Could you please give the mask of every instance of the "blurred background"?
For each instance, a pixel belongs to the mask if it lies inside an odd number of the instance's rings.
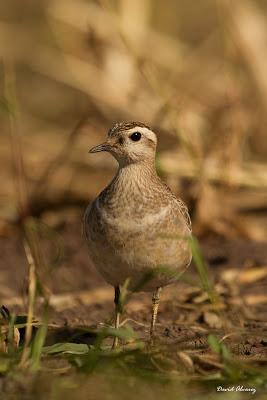
[[[34,316],[49,327],[48,338],[54,327],[99,327],[104,322],[110,324],[113,313],[113,288],[106,284],[91,265],[82,232],[82,219],[86,206],[109,182],[117,168],[115,160],[108,154],[88,155],[89,148],[102,142],[112,124],[119,121],[141,121],[151,126],[158,135],[157,169],[160,176],[189,207],[194,233],[199,240],[211,280],[220,299],[220,304],[211,304],[209,300],[209,282],[200,253],[196,252],[202,269],[191,266],[179,282],[164,291],[158,319],[158,336],[176,358],[177,343],[192,344],[193,349],[209,349],[209,342],[199,340],[199,335],[218,334],[236,356],[266,363],[267,245],[267,0],[23,0],[0,1],[0,300],[12,313],[23,314],[27,309],[28,321]],[[151,295],[138,293],[133,295],[124,315],[141,338],[145,338],[151,306]],[[221,369],[222,362],[218,354],[209,364],[207,360],[194,370],[197,359],[185,358],[188,370],[202,373],[205,364],[209,375],[211,366]],[[50,343],[70,341],[70,332],[60,333]],[[25,335],[25,352],[30,345],[31,334]],[[92,379],[93,392],[100,388]],[[162,372],[162,359],[158,363]]]
[[[265,0],[218,0],[180,1],[124,0],[110,1],[76,0],[22,1],[0,2],[0,130],[0,161],[1,165],[0,214],[2,231],[8,229],[6,222],[17,222],[23,213],[41,217],[52,224],[81,214],[80,209],[102,189],[115,172],[116,164],[109,155],[88,156],[88,149],[102,140],[110,126],[119,120],[137,120],[151,125],[159,136],[158,171],[175,193],[179,194],[189,205],[195,233],[200,236],[211,233],[231,238],[240,236],[258,240],[266,240],[267,202],[267,141],[266,137],[267,115],[267,6]]]

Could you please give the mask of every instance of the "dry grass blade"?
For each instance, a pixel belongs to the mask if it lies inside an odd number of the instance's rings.
[[[28,292],[28,303],[27,322],[25,336],[24,346],[21,358],[20,365],[23,368],[27,362],[29,357],[29,353],[30,349],[29,349],[32,336],[32,323],[34,316],[34,306],[36,294],[36,267],[35,262],[29,245],[25,240],[24,245],[25,253],[27,258],[29,271],[28,276],[29,281]]]
[[[243,166],[231,171],[231,176],[223,174],[221,165],[215,161],[212,165],[208,165],[204,172],[205,181],[212,183],[220,183],[228,185],[230,180],[231,184],[237,187],[262,188],[267,188],[267,175],[265,163],[253,162],[254,161],[246,162],[246,169]],[[163,172],[171,176],[180,176],[188,178],[199,178],[199,171],[195,167],[194,163],[190,159],[184,160],[182,162],[177,163],[176,158],[182,158],[178,155],[177,155],[165,153],[161,157],[161,167]]]
[[[244,58],[249,67],[263,102],[266,110],[267,104],[267,83],[266,72],[267,66],[266,43],[267,38],[266,31],[266,20],[260,10],[255,3],[245,0],[237,0],[233,4],[227,1],[221,1],[220,4],[222,5],[226,15],[227,20],[226,21],[229,25],[239,50]]]
[[[264,279],[267,275],[267,267],[255,267],[244,270],[245,271],[240,271],[240,269],[228,269],[227,271],[223,271],[221,275],[222,279],[226,282],[230,282],[238,278],[239,282],[243,284],[248,284]]]

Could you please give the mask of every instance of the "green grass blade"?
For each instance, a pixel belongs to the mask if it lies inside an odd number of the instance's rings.
[[[208,270],[197,239],[193,236],[189,239],[189,241],[192,253],[193,260],[196,266],[198,273],[200,277],[203,288],[207,293],[209,296],[210,301],[213,303],[217,303],[219,300],[218,296],[210,280]]]

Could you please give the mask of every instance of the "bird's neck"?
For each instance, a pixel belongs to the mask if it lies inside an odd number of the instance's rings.
[[[154,184],[160,180],[156,172],[156,171],[154,162],[147,162],[141,163],[133,163],[119,168],[116,174],[111,182],[103,192],[104,196],[101,196],[102,204],[108,207],[125,200],[129,203],[140,200],[145,201],[146,198],[149,198]]]
[[[113,183],[121,181],[125,184],[130,181],[133,183],[137,183],[142,184],[140,183],[148,184],[152,180],[158,177],[156,171],[155,163],[153,159],[153,161],[148,161],[142,162],[132,163],[122,166],[120,166],[113,180]]]

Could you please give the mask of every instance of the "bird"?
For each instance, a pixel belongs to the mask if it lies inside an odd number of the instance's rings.
[[[191,222],[188,210],[184,202],[175,196],[169,188],[158,175],[156,169],[156,160],[157,136],[149,126],[142,122],[118,122],[109,129],[106,141],[90,149],[88,153],[108,152],[117,160],[118,168],[112,180],[96,198],[88,206],[85,212],[83,224],[85,236],[92,262],[105,281],[114,287],[115,319],[114,326],[117,330],[120,325],[120,295],[122,286],[128,281],[128,290],[135,292],[139,291],[152,292],[152,314],[150,326],[150,343],[153,341],[161,291],[163,287],[176,281],[191,263],[192,255],[190,241],[192,234]],[[118,339],[115,335],[112,348],[118,347]]]

